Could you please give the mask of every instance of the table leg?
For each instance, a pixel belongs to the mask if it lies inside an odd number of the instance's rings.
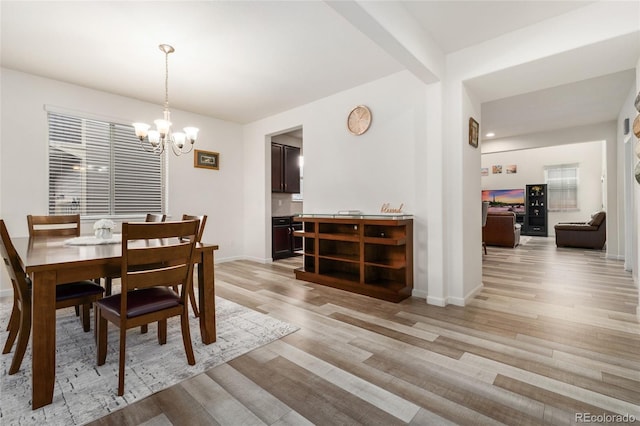
[[[32,409],[36,409],[51,403],[53,398],[55,375],[56,318],[56,274],[53,270],[33,273],[32,304]]]
[[[215,304],[214,269],[214,261],[213,250],[204,250],[201,255],[197,276],[198,278],[198,294],[200,310],[200,327],[202,342],[205,344],[215,343],[216,339]]]

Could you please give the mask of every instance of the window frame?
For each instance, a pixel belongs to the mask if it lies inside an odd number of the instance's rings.
[[[131,128],[131,152],[145,153],[136,136],[132,125],[126,124],[126,120],[72,111],[62,108],[45,105],[46,136],[47,198],[47,208],[48,214],[62,214],[54,209],[51,202],[53,197],[51,175],[52,158],[51,151],[55,144],[60,142],[52,141],[51,114],[67,118],[80,120],[84,130],[87,121],[98,122],[109,127],[108,155],[109,171],[108,183],[109,187],[108,204],[108,213],[87,213],[87,193],[83,191],[84,206],[79,208],[78,212],[83,220],[92,220],[106,218],[119,220],[144,218],[147,213],[159,213],[166,214],[168,203],[168,156],[165,151],[159,157],[159,182],[157,188],[160,192],[160,211],[151,211],[147,208],[141,206],[138,212],[116,214],[116,173],[115,169],[116,163],[115,155],[116,147],[113,142],[122,134],[122,128]],[[86,134],[80,135],[82,146],[81,150],[86,150]],[[82,186],[86,185],[86,176],[79,185]],[[86,156],[81,160],[85,165],[87,160]],[[120,127],[119,132],[113,129]],[[149,154],[156,156],[158,154]]]
[[[544,180],[547,187],[547,198],[548,212],[574,212],[580,210],[579,205],[580,171],[579,163],[566,163],[566,164],[544,165]],[[559,178],[562,182],[558,185],[551,183],[549,177],[550,171],[558,171],[561,175],[570,170],[575,170],[574,185],[567,181],[570,179],[563,175]],[[554,205],[557,201],[553,194],[559,192],[564,192],[571,191],[574,195],[575,205],[571,205],[567,206],[567,200],[571,201],[571,197],[561,196],[562,202],[560,206]]]

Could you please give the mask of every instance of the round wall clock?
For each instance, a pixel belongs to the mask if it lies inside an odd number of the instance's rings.
[[[349,113],[347,123],[347,127],[350,132],[355,135],[361,135],[367,131],[371,124],[372,116],[370,111],[367,106],[362,105],[357,106]]]

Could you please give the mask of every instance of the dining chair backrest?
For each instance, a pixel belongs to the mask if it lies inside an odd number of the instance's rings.
[[[199,222],[199,226],[198,231],[196,237],[196,242],[201,242],[202,237],[206,222],[207,219],[207,215],[191,215],[183,214],[182,219],[183,221],[188,220],[198,220]]]
[[[13,286],[14,290],[17,294],[20,300],[24,300],[29,297],[29,286],[27,280],[26,274],[23,269],[19,256],[11,240],[6,226],[3,220],[0,219],[0,232],[1,238],[0,251]]]
[[[29,235],[33,237],[36,236],[80,236],[80,217],[79,213],[74,215],[28,215],[27,220],[29,232]]]
[[[121,296],[122,312],[127,312],[127,292],[134,289],[142,289],[150,287],[173,287],[177,285],[182,285],[182,291],[180,296],[184,305],[192,282],[195,247],[195,239],[198,229],[198,224],[196,220],[188,221],[153,223],[123,223],[122,234],[122,260],[121,279],[122,283]],[[146,240],[146,244],[133,243],[134,240]]]
[[[145,223],[146,222],[165,222],[166,218],[166,214],[156,214],[150,213],[146,215]]]

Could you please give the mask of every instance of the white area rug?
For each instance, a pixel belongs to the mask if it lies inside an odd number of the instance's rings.
[[[127,350],[125,392],[123,397],[117,397],[118,345],[118,329],[110,325],[109,333],[107,363],[101,367],[96,366],[96,349],[93,337],[93,323],[91,332],[84,333],[80,322],[72,308],[57,311],[56,380],[52,404],[34,411],[31,408],[31,344],[27,350],[20,371],[12,376],[7,374],[14,352],[0,356],[0,425],[73,425],[87,423],[170,386],[284,336],[296,331],[296,327],[216,296],[216,310],[217,342],[206,346],[201,342],[198,319],[190,316],[191,335],[197,365],[189,366],[186,359],[180,330],[179,317],[168,319],[167,344],[160,346],[157,342],[157,325],[151,324],[147,334],[141,334],[139,329],[130,329],[127,334]],[[11,303],[0,303],[0,344],[4,345],[8,334],[6,328],[11,308]]]

